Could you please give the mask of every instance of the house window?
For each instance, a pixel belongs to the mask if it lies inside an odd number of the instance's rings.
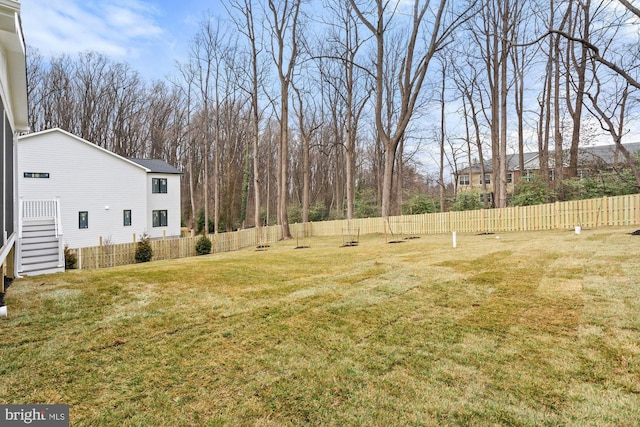
[[[479,193],[480,202],[484,204],[485,202],[485,200],[488,204],[492,204],[493,202],[493,196],[492,198],[493,193],[481,193],[480,195]]]
[[[549,170],[548,171],[548,177],[550,182],[553,182],[555,179],[555,170],[551,169]]]
[[[39,172],[24,172],[24,178],[50,178],[50,174],[49,173]]]
[[[152,181],[152,193],[167,193],[167,179],[165,178],[153,178]]]
[[[507,181],[506,179],[507,184],[512,184],[513,182],[513,173],[507,173]]]
[[[534,179],[534,172],[529,170],[527,170],[521,179],[524,182],[532,182]]]
[[[79,229],[88,229],[88,212],[86,211],[80,211],[79,214]]]
[[[168,217],[167,210],[153,210],[152,213],[152,217],[153,227],[166,227],[167,225],[167,219]]]
[[[126,226],[131,226],[131,210],[124,210],[123,213],[123,225]]]
[[[468,186],[470,182],[469,181],[469,175],[460,175],[459,178],[459,185],[464,186]]]
[[[491,175],[489,174],[485,174],[484,177],[484,182],[487,184],[491,184]],[[483,180],[481,175],[479,182],[479,184],[483,184]]]

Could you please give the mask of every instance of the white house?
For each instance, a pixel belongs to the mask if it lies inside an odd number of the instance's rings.
[[[20,22],[20,3],[12,0],[0,0],[0,277],[0,298],[4,292],[4,277],[12,278],[16,276],[15,263],[17,256],[14,249],[17,238],[17,178],[16,155],[17,134],[28,130],[27,88],[26,73],[25,47]],[[7,310],[3,307],[0,311]]]
[[[180,171],[161,160],[127,159],[63,130],[57,128],[21,136],[18,145],[18,159],[20,210],[21,223],[44,218],[56,218],[55,233],[61,235],[60,244],[75,248],[94,246],[105,244],[127,243],[139,239],[144,232],[152,238],[176,237],[180,235],[181,214],[180,205]]]

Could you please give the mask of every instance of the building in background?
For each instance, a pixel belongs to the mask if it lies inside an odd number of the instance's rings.
[[[579,151],[578,177],[582,178],[594,175],[601,171],[607,171],[626,166],[626,160],[614,144],[598,146],[581,147]],[[476,163],[461,169],[455,174],[457,192],[477,191],[482,201],[487,200],[491,206],[493,202],[493,184],[496,178],[493,171],[491,158],[484,162],[484,176],[482,176],[480,164]],[[507,192],[512,193],[517,183],[530,181],[540,173],[540,161],[538,152],[523,153],[524,161],[524,170],[520,171],[518,154],[507,154]],[[550,151],[549,160],[549,182],[554,181],[554,154]],[[630,153],[640,152],[640,143],[623,144]],[[487,190],[483,192],[483,181]],[[568,164],[568,158],[564,161]]]
[[[152,238],[171,238],[180,236],[181,215],[180,202],[180,171],[159,159],[127,159],[63,130],[57,128],[21,136],[18,145],[18,156],[20,211],[19,225],[23,234],[19,242],[20,258],[19,273],[28,274],[64,270],[64,258],[60,256],[64,246],[76,248],[135,242],[144,232]]]

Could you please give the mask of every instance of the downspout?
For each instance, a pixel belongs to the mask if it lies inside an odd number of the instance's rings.
[[[19,274],[20,271],[22,271],[22,264],[21,249],[23,233],[23,224],[24,206],[24,202],[23,197],[19,197],[17,205],[18,205],[18,215],[16,216],[17,222],[17,233],[15,245],[15,255],[14,253],[15,261],[14,260],[15,269],[14,274],[15,278],[22,278]]]

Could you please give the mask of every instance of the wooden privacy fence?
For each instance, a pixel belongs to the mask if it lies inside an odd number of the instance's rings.
[[[79,269],[91,269],[109,267],[131,264],[135,263],[135,253],[137,243],[127,243],[123,244],[107,244],[100,246],[72,249],[77,255],[78,261],[77,265]],[[271,226],[261,228],[261,236],[257,236],[257,228],[241,230],[236,232],[213,234],[207,235],[212,243],[211,253],[228,252],[263,243],[266,244],[280,240],[282,235],[280,226]],[[196,243],[200,236],[182,238],[155,240],[150,241],[153,252],[153,260],[165,260],[196,256]]]
[[[640,225],[640,194],[563,202],[533,206],[413,215],[347,220],[340,220],[290,225],[290,230],[294,238],[302,238],[328,236],[342,236],[349,239],[353,236],[368,234],[385,234],[402,236],[450,233],[454,231],[461,233],[481,233],[515,231],[534,231],[558,229],[590,228],[616,226]],[[135,263],[136,242],[75,249],[78,259],[78,268],[91,269],[123,265]],[[212,253],[226,252],[259,245],[266,245],[282,239],[281,226],[261,227],[259,235],[255,228],[208,236],[212,242]],[[153,252],[153,260],[175,259],[194,256],[197,237],[151,241]]]

